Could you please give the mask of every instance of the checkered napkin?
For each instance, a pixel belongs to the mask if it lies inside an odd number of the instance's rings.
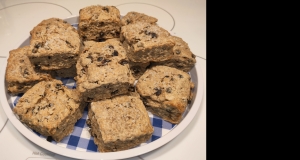
[[[97,147],[94,143],[93,138],[90,134],[88,130],[89,130],[89,128],[86,123],[86,121],[88,118],[88,107],[86,107],[83,114],[82,118],[77,121],[74,128],[73,132],[68,136],[63,139],[62,140],[62,141],[58,143],[53,140],[48,140],[49,142],[61,147],[62,147],[78,151],[93,152],[98,152]],[[160,138],[172,130],[172,129],[175,125],[165,121],[158,117],[148,112],[152,125],[154,129],[154,132],[152,136],[147,142],[143,143],[137,147],[150,143]],[[56,78],[62,81],[64,85],[71,89],[77,88],[76,87],[76,83],[73,78]],[[19,99],[24,94],[19,94],[19,95],[11,97],[11,108],[15,107]],[[47,138],[36,132],[27,127],[29,129],[35,134],[43,139],[47,140]]]

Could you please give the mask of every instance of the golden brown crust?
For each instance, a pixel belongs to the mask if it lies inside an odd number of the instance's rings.
[[[196,62],[195,56],[191,51],[188,45],[182,38],[175,36],[174,36],[169,37],[175,42],[175,46],[173,48],[173,56],[170,57],[170,59],[163,61],[158,62],[154,62],[151,64],[152,66],[157,65],[163,65],[171,67],[176,68],[185,72],[189,72],[192,68]]]
[[[109,39],[104,42],[100,42],[88,41],[85,42],[85,47],[80,57],[76,66],[77,70],[77,74],[76,79],[78,91],[82,93],[85,101],[90,102],[113,97],[114,96],[128,93],[129,87],[133,86],[135,80],[130,71],[128,63],[128,60],[126,56],[126,52],[122,46],[122,44],[116,39]]]
[[[123,95],[109,99],[91,103],[91,107],[89,109],[89,116],[91,124],[91,134],[94,138],[95,144],[97,145],[100,152],[108,152],[119,151],[129,149],[134,147],[148,140],[151,136],[154,130],[151,124],[150,119],[144,105],[143,104],[138,95],[137,96],[131,95]]]
[[[80,41],[79,36],[76,29],[66,22],[61,19],[57,18],[50,18],[43,21],[33,28],[30,33],[31,34],[30,47],[28,52],[28,56],[32,64],[44,70],[54,70],[58,69],[69,68],[73,65],[75,65],[78,58],[80,45]]]
[[[191,99],[191,90],[193,87],[190,76],[186,73],[178,69],[165,66],[154,66],[146,71],[138,80],[136,87],[138,93],[140,94],[147,109],[149,111],[165,120],[175,124],[179,123],[181,119],[182,114],[185,110],[189,100]]]
[[[101,41],[112,38],[119,38],[120,36],[121,25],[120,14],[119,10],[114,6],[109,6],[93,5],[81,9],[79,13],[79,20],[78,31],[80,36],[83,41]]]
[[[58,142],[71,133],[77,120],[81,118],[84,108],[86,104],[82,101],[79,93],[75,90],[69,89],[63,85],[61,81],[54,79],[50,81],[42,81],[37,84],[27,91],[19,100],[16,106],[13,110],[14,113],[17,114],[21,122],[25,124],[32,129],[38,132],[44,136],[51,136],[54,140]]]
[[[153,61],[155,62],[159,61],[163,61],[169,59],[173,54],[172,50],[175,44],[175,43],[170,37],[170,33],[166,30],[156,25],[148,23],[142,22],[135,22],[137,23],[130,24],[122,27],[121,32],[120,40],[122,41],[123,45],[127,52],[127,55],[130,61],[136,62],[140,62],[145,63]]]
[[[141,13],[132,11],[130,12],[128,12],[123,18],[122,16],[121,22],[122,26],[129,25],[127,24],[132,24],[138,22],[145,22],[153,24],[156,24],[157,20],[158,22],[157,18]]]

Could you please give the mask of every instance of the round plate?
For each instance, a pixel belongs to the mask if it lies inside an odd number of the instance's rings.
[[[68,148],[64,148],[53,143],[48,142],[43,138],[39,137],[38,135],[21,123],[12,111],[11,96],[7,92],[7,88],[5,80],[5,76],[7,61],[4,62],[3,66],[0,71],[0,100],[3,108],[7,116],[16,129],[26,137],[34,143],[54,153],[73,158],[84,159],[121,159],[128,158],[140,155],[149,152],[158,148],[169,142],[183,131],[188,125],[192,120],[196,114],[200,106],[202,100],[204,88],[203,87],[204,82],[201,76],[200,68],[200,64],[196,63],[194,68],[189,72],[195,85],[194,92],[194,97],[190,104],[183,115],[183,119],[179,124],[174,126],[170,131],[159,138],[146,144],[127,150],[115,152],[109,152],[105,153],[84,151],[73,150]],[[68,23],[73,24],[78,24],[78,16],[73,16],[65,19]],[[29,44],[30,37],[26,37],[26,39],[20,46],[24,46]]]

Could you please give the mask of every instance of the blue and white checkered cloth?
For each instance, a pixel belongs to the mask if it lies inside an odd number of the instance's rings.
[[[62,141],[58,143],[53,140],[48,143],[52,143],[58,145],[58,146],[70,149],[79,151],[92,152],[98,152],[97,147],[94,142],[93,138],[90,134],[88,130],[90,128],[86,125],[86,121],[88,118],[88,107],[86,107],[83,114],[82,118],[77,121],[74,127],[73,131],[70,135],[65,137]],[[172,129],[175,125],[165,121],[158,117],[148,112],[154,131],[151,138],[146,142],[141,144],[140,146],[150,143],[160,138],[172,130]],[[76,87],[76,83],[73,78],[56,78],[62,81],[64,85],[71,89],[77,88]],[[11,97],[11,108],[15,107],[19,99],[23,94],[19,94],[19,95]],[[46,140],[47,138],[36,132],[32,130],[33,134],[35,134],[40,137]]]

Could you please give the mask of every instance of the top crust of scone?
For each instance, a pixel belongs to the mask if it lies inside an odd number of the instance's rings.
[[[122,26],[123,26],[134,23],[139,22],[147,22],[153,24],[154,24],[158,21],[157,18],[150,16],[147,15],[142,13],[131,11],[133,12],[128,12],[123,18],[122,16],[121,22]]]
[[[70,56],[76,56],[79,54],[80,42],[79,36],[76,29],[70,25],[70,24],[63,20],[58,18],[51,18],[42,21],[35,27],[30,31],[31,38],[30,43],[30,48],[28,54],[29,57],[52,56],[56,54],[70,54]]]
[[[52,136],[53,139],[58,142],[65,136],[69,134],[73,129],[75,123],[82,115],[83,110],[85,106],[85,103],[83,103],[79,92],[74,89],[69,89],[59,80],[54,79],[50,81],[42,81],[34,86],[23,95],[19,100],[16,106],[12,111],[19,116],[21,122],[25,123],[31,128],[40,133],[44,136]]]
[[[188,45],[182,38],[175,36],[170,36],[170,39],[174,40],[175,44],[175,45],[173,48],[173,56],[169,59],[164,61],[153,63],[151,64],[154,65],[163,65],[176,68],[185,72],[189,72],[196,62],[195,56],[191,51]]]
[[[75,78],[78,84],[78,88],[82,93],[88,89],[92,89],[100,86],[103,84],[110,83],[114,84],[121,83],[128,83],[133,84],[135,79],[133,78],[129,68],[128,60],[126,56],[126,52],[121,43],[116,39],[109,39],[104,42],[100,42],[88,41],[84,42],[85,46],[80,57],[76,66],[77,70],[77,77]]]
[[[174,49],[173,47],[173,52],[176,57],[183,57],[187,59],[190,63],[194,64],[196,63],[195,56],[191,51],[188,45],[189,44],[185,42],[182,38],[175,36],[171,36],[170,38],[174,40],[175,44]]]
[[[147,105],[154,107],[161,107],[165,108],[169,105],[176,107],[180,113],[183,113],[187,105],[189,100],[191,100],[191,89],[195,86],[192,82],[189,74],[175,68],[170,67],[166,66],[155,66],[146,71],[139,79],[136,86],[138,92],[146,101]]]
[[[95,102],[91,102],[91,109],[94,113],[100,130],[102,134],[102,138],[105,143],[109,143],[113,142],[133,140],[141,136],[152,134],[153,130],[148,114],[142,102],[138,96],[125,95],[123,96],[118,96],[114,98]]]
[[[128,54],[127,55],[129,59],[134,62],[142,62],[144,63],[154,61],[154,62],[166,60],[170,58],[173,54],[172,50],[175,44],[175,43],[170,37],[170,33],[166,30],[154,24],[147,23],[143,22],[138,22],[131,24],[121,27],[121,33],[120,40],[122,43]]]
[[[120,40],[122,41],[126,40],[129,44],[133,44],[137,43],[141,41],[149,43],[150,42],[154,42],[159,43],[159,41],[166,38],[170,36],[170,33],[166,30],[156,25],[150,23],[140,22],[136,22],[136,23],[128,25],[122,27],[121,31],[121,35]]]
[[[80,9],[79,14],[80,14],[79,25],[83,25],[87,23],[94,22],[102,22],[106,23],[115,22],[120,22],[120,13],[118,9],[114,6],[105,6],[97,5],[94,5],[90,6]]]
[[[119,10],[115,7],[114,6],[110,6],[92,5],[94,6],[89,6],[84,8],[80,10],[79,15],[79,19],[78,32],[80,36],[83,41],[89,41],[91,40],[99,42],[103,41],[107,39],[115,38],[119,38],[120,36],[121,25],[120,14]]]

